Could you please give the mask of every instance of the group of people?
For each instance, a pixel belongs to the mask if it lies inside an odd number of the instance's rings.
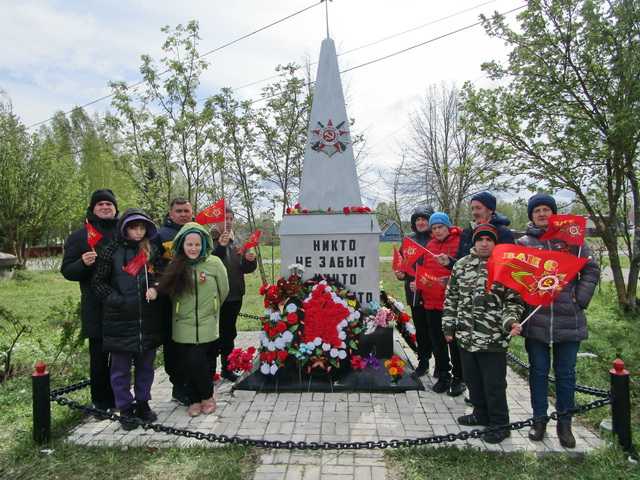
[[[468,388],[472,413],[458,417],[460,425],[497,427],[509,424],[509,413],[506,395],[506,355],[510,337],[520,335],[524,337],[530,365],[529,380],[534,423],[527,435],[533,441],[542,441],[546,432],[546,421],[548,409],[548,378],[552,364],[556,380],[556,408],[559,413],[557,432],[561,446],[575,448],[575,440],[571,428],[571,411],[575,406],[576,361],[580,343],[587,336],[585,311],[594,293],[599,277],[599,267],[592,257],[588,245],[570,246],[560,239],[541,240],[552,214],[557,214],[557,204],[552,196],[539,192],[528,199],[528,215],[530,222],[524,235],[516,240],[509,227],[510,221],[496,212],[496,198],[487,191],[472,196],[470,203],[472,220],[466,229],[453,226],[447,214],[427,207],[417,207],[411,216],[412,239],[427,249],[439,264],[449,270],[445,295],[439,289],[419,288],[414,277],[404,272],[396,272],[396,278],[404,281],[407,302],[410,306],[416,331],[418,362],[415,374],[421,376],[428,373],[431,355],[435,358],[433,391],[454,396],[460,395]],[[529,247],[566,252],[589,259],[579,274],[557,297],[551,305],[538,309],[525,324],[520,323],[532,310],[515,291],[495,282],[487,292],[487,262],[496,245],[502,243],[515,243]],[[483,436],[488,443],[499,443],[510,435],[509,429],[492,429]]]
[[[74,232],[66,239],[61,270],[64,277],[80,283],[82,334],[89,339],[91,391],[92,405],[101,410],[119,409],[125,430],[136,428],[139,424],[128,420],[136,418],[146,422],[154,421],[157,417],[149,405],[154,374],[154,363],[157,347],[163,346],[165,369],[172,385],[172,398],[187,407],[189,416],[212,413],[216,407],[213,392],[213,375],[216,370],[218,356],[222,357],[222,376],[235,381],[235,374],[227,369],[227,358],[233,348],[236,335],[236,322],[245,292],[244,275],[257,267],[255,253],[237,248],[233,224],[233,210],[226,208],[225,221],[214,225],[212,231],[194,222],[191,203],[183,198],[173,199],[163,225],[159,229],[145,212],[139,209],[129,209],[119,216],[116,198],[111,190],[103,189],[93,192],[87,212],[85,227]],[[131,391],[131,371],[134,365],[133,395]]]

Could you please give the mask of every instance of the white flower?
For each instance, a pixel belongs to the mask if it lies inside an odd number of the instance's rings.
[[[306,345],[308,350],[312,351],[315,347],[315,342],[308,342]]]
[[[291,303],[287,305],[286,310],[288,313],[292,313],[296,312],[298,308],[294,303]]]
[[[341,343],[340,348],[345,349],[346,349],[346,345],[344,341],[342,342]]]
[[[293,339],[293,334],[288,330],[287,330],[282,334],[282,339],[283,337],[284,341],[288,343],[292,341]]]
[[[331,288],[332,287],[327,286],[324,288],[325,292],[330,293],[332,291]]]
[[[356,319],[359,319],[361,315],[359,311],[355,311],[354,314],[353,314]]]
[[[345,320],[341,321],[338,325],[338,328],[343,328],[347,327],[348,323],[347,320]]]
[[[265,363],[262,363],[260,368],[260,372],[265,375],[269,374],[270,370],[269,364]]]
[[[396,307],[400,312],[404,311],[404,305],[400,302],[396,302],[395,307],[396,305]]]
[[[261,339],[261,343],[265,348],[269,345],[269,341],[267,337],[266,339],[266,335],[265,337]]]
[[[269,373],[272,375],[275,375],[278,370],[278,367],[275,363],[271,365],[269,369]]]
[[[267,308],[264,311],[264,315],[268,317],[269,316],[271,315],[272,311],[271,309]]]
[[[346,333],[344,331],[340,331],[338,334],[338,338],[340,338],[342,340],[346,339]]]
[[[331,345],[327,343],[323,343],[322,346],[322,350],[325,351],[329,351],[331,349]]]
[[[276,322],[280,320],[281,318],[281,316],[279,312],[273,312],[272,314],[271,312],[270,318],[272,322]]]
[[[413,325],[409,324],[406,325],[406,330],[411,334],[417,333],[416,332],[415,327]]]
[[[281,336],[274,341],[274,345],[276,349],[281,350],[285,347],[285,342],[283,338]]]
[[[275,351],[275,347],[274,342],[270,341],[268,345],[267,344],[267,349],[270,351]]]
[[[338,355],[338,349],[334,348],[333,347],[330,351],[330,355],[332,358],[336,358]]]
[[[365,335],[368,335],[372,333],[376,330],[376,326],[374,322],[367,322],[366,326],[367,326],[365,333]]]
[[[316,337],[313,342],[315,345],[316,346],[320,346],[322,342],[322,339],[320,337]]]
[[[338,354],[338,358],[341,359],[345,359],[347,355],[347,354],[345,350],[339,350]]]

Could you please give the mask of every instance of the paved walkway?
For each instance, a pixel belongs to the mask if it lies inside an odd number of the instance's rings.
[[[157,369],[151,406],[158,414],[158,422],[170,426],[220,434],[284,441],[376,441],[461,432],[455,418],[469,411],[462,397],[453,398],[431,392],[432,379],[428,376],[422,377],[427,391],[414,391],[398,394],[344,393],[297,393],[263,394],[245,391],[232,392],[230,383],[225,381],[216,386],[218,408],[215,414],[193,418],[187,416],[186,409],[170,401],[171,386],[162,369]],[[283,451],[263,451],[254,479],[258,480],[281,479],[309,480],[314,479],[385,479],[386,472],[383,452],[378,450],[335,452]],[[68,441],[84,445],[173,446],[184,447],[200,444],[213,447],[217,444],[138,429],[126,432],[115,422],[87,419],[70,432]],[[561,452],[580,454],[602,445],[595,434],[580,426],[573,428],[577,443],[576,450],[567,450],[559,445],[553,423],[544,442],[535,443],[528,440],[526,429],[512,432],[512,436],[498,445],[490,445],[479,439],[444,444],[502,452],[527,451],[540,453]],[[509,370],[508,375],[508,399],[512,421],[527,419],[531,414],[527,382]],[[238,344],[245,346],[257,343],[257,332],[242,332]]]

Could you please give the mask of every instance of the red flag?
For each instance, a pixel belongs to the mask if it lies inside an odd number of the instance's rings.
[[[258,229],[256,229],[250,236],[246,243],[242,246],[241,251],[242,252],[244,252],[249,249],[255,247],[259,244],[259,242],[262,232]]]
[[[416,266],[416,288],[423,291],[428,291],[435,298],[444,297],[444,294],[448,280],[452,272],[440,264],[433,256],[430,256],[425,258],[424,264]]]
[[[393,249],[392,270],[396,272],[403,271],[402,264],[403,266],[403,258],[402,256],[395,246],[394,245]]]
[[[141,249],[136,256],[131,260],[127,264],[127,265],[123,267],[123,271],[127,273],[132,276],[137,276],[141,268],[145,265],[147,261],[147,257],[146,253]]]
[[[540,240],[557,239],[562,240],[569,245],[574,245],[579,246],[583,245],[586,231],[586,217],[579,215],[564,214],[562,215],[550,215],[547,229],[544,234],[540,236]]]
[[[223,222],[225,219],[225,203],[224,198],[207,207],[199,213],[195,217],[196,222],[202,225]]]
[[[90,248],[94,250],[101,240],[102,240],[103,236],[92,224],[85,220],[85,227],[87,234],[87,242]]]
[[[531,305],[549,305],[565,286],[572,280],[588,261],[588,259],[561,252],[526,247],[510,244],[500,244],[495,247],[487,263],[488,271],[487,290],[490,290],[493,283],[498,282],[519,292],[525,302]]]
[[[407,273],[413,276],[415,273],[413,266],[419,258],[423,256],[427,251],[426,249],[411,239],[405,236],[401,248],[402,255],[404,260],[403,266],[403,270]]]

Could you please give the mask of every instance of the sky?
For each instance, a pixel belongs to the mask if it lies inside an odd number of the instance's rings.
[[[118,79],[132,84],[139,80],[140,55],[147,54],[158,59],[165,36],[159,28],[198,20],[200,25],[200,51],[205,52],[315,3],[310,0],[283,0],[268,2],[256,0],[206,1],[130,0],[126,1],[56,0],[0,0],[0,14],[4,20],[0,35],[0,87],[11,99],[15,112],[27,126],[46,119],[59,110],[66,111],[110,93],[107,82]],[[508,52],[500,40],[489,38],[480,25],[368,66],[355,69],[342,75],[349,116],[355,119],[354,133],[365,132],[369,153],[366,161],[374,170],[387,167],[399,162],[400,146],[407,136],[410,115],[417,109],[428,85],[444,83],[460,86],[469,79],[479,86],[490,85],[480,68],[481,62],[505,59]],[[523,5],[523,0],[458,0],[447,2],[432,0],[333,0],[328,5],[330,35],[335,42],[342,71],[477,22],[480,13],[504,12]],[[276,65],[318,59],[321,42],[327,33],[324,4],[319,4],[301,14],[208,56],[211,65],[202,77],[201,96],[216,94],[223,87],[237,87],[272,76]],[[266,82],[235,91],[242,99],[256,99]],[[85,108],[90,112],[104,113],[110,108],[109,99]],[[388,40],[381,40],[407,30],[411,31]]]

